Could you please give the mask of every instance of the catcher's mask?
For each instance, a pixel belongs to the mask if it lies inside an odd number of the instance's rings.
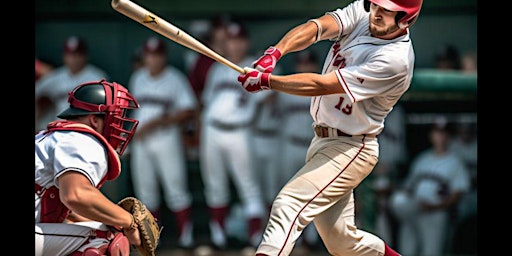
[[[136,100],[128,91],[125,87],[115,82],[110,83],[103,79],[102,80],[80,84],[67,94],[69,94],[68,101],[70,106],[56,117],[66,119],[77,116],[93,114],[100,114],[104,115],[104,126],[102,134],[119,155],[122,155],[128,144],[135,132],[139,121],[132,118],[128,118],[128,110],[138,109],[140,105]]]
[[[396,22],[398,26],[402,29],[409,27],[417,20],[422,4],[423,0],[364,0],[364,7],[367,12],[371,11],[370,10],[370,2],[380,6],[388,10],[400,12],[396,16]]]

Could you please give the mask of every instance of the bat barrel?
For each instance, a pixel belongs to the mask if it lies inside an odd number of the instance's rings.
[[[128,0],[112,0],[111,3],[112,8],[135,21],[160,34],[165,37],[170,39],[188,48],[212,58],[213,59],[226,65],[242,74],[246,71],[218,54],[206,46],[196,39],[175,26],[133,2]]]

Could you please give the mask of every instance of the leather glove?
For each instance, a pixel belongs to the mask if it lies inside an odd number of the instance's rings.
[[[269,90],[271,89],[269,81],[270,75],[270,73],[263,73],[257,70],[253,69],[249,69],[245,74],[241,75],[238,76],[238,80],[247,91],[250,92],[254,93],[263,90]]]
[[[280,59],[282,55],[280,51],[276,48],[272,46],[265,51],[263,56],[262,56],[257,60],[252,63],[254,68],[262,72],[267,73],[271,73],[274,69],[278,60]]]

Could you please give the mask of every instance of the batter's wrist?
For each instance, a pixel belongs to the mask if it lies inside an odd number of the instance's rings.
[[[262,73],[261,78],[261,88],[264,90],[269,90],[271,89],[270,80],[271,73]]]

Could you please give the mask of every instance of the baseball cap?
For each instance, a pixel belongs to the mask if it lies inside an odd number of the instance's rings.
[[[238,38],[236,37],[247,38],[248,36],[248,31],[246,27],[241,23],[240,22],[232,21],[227,26],[227,34],[228,38]]]
[[[77,53],[86,54],[87,52],[87,45],[84,39],[80,37],[76,36],[70,36],[65,40],[64,47],[64,53]]]
[[[165,54],[166,52],[166,46],[164,41],[156,37],[149,37],[145,42],[143,46],[143,51],[146,53],[158,53]]]

